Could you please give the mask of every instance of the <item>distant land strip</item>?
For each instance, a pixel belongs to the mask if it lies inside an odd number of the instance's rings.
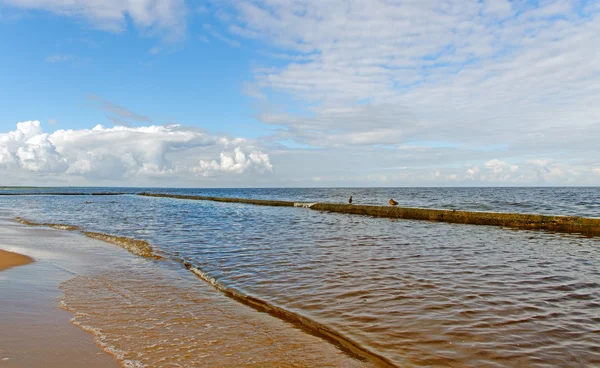
[[[58,196],[85,196],[89,195],[96,196],[117,196],[126,194],[127,193],[115,192],[38,192],[16,193],[6,193],[0,192],[0,196],[33,196],[37,195]]]
[[[193,200],[204,200],[221,202],[250,204],[266,206],[276,206],[305,207],[313,210],[378,217],[443,222],[461,224],[483,225],[507,227],[532,230],[544,230],[567,233],[578,233],[588,236],[600,236],[600,218],[586,218],[574,216],[553,216],[534,214],[508,213],[480,212],[418,208],[409,208],[386,206],[340,204],[330,203],[303,203],[287,201],[260,200],[256,199],[211,197],[201,196],[144,193],[138,193],[142,196],[171,198]]]

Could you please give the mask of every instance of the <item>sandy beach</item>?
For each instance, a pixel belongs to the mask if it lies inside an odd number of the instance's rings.
[[[24,255],[12,252],[5,251],[0,248],[0,271],[3,271],[12,267],[24,265],[28,264],[34,261],[32,258]]]

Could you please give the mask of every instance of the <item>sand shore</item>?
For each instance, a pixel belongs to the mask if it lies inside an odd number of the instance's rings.
[[[14,267],[28,264],[34,261],[32,258],[21,254],[7,251],[0,249],[0,271],[3,271],[12,267]]]

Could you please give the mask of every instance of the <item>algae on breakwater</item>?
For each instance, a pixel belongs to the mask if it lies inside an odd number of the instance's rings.
[[[395,218],[464,224],[501,226],[525,229],[538,229],[569,233],[581,233],[588,236],[600,235],[600,219],[571,216],[553,216],[533,214],[507,213],[479,212],[417,208],[408,208],[385,206],[351,205],[341,204],[318,203],[309,208],[316,210],[391,218]]]
[[[589,236],[600,236],[600,218],[585,218],[573,216],[553,216],[533,214],[481,212],[416,208],[409,208],[386,206],[339,204],[333,203],[306,203],[271,200],[262,200],[239,198],[229,198],[148,193],[140,193],[141,196],[213,201],[251,204],[267,206],[284,206],[310,208],[312,210],[379,217],[442,222],[461,224],[498,226],[534,230],[544,230],[568,233],[579,233]]]
[[[69,231],[75,231],[80,229],[76,226],[66,224],[44,223],[38,223],[27,220],[20,217],[16,217],[15,220],[25,225],[32,226],[47,226],[55,229]]]

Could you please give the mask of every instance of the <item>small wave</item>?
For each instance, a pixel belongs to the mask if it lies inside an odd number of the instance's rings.
[[[32,226],[47,226],[55,229],[67,231],[75,231],[80,229],[76,226],[66,224],[44,223],[38,223],[24,219],[20,217],[16,217],[15,219],[16,221],[25,225]]]
[[[117,245],[136,255],[148,258],[161,259],[162,257],[156,254],[147,241],[137,239],[95,232],[81,231],[86,236],[94,239]],[[16,217],[15,220],[25,225],[32,226],[47,226],[58,230],[73,231],[82,230],[78,227],[73,225],[48,223],[39,223],[27,220],[20,217]]]
[[[20,217],[16,217],[15,220],[16,221],[22,224],[30,226],[43,226],[43,224],[37,223],[24,219]]]
[[[117,245],[125,249],[134,254],[145,257],[158,259],[162,258],[154,253],[153,249],[147,241],[131,238],[118,236],[102,233],[83,231],[82,233],[88,237],[98,240]]]
[[[86,314],[78,312],[70,308],[63,298],[61,297],[58,304],[60,308],[73,314],[75,316],[71,320],[72,324],[93,335],[95,343],[103,350],[116,358],[124,368],[145,368],[148,366],[139,361],[129,359],[125,359],[126,352],[108,343],[106,335],[102,331],[101,329],[86,325],[79,321],[80,318],[86,315]]]
[[[67,231],[74,231],[79,229],[77,226],[61,224],[55,224],[49,223],[45,225],[55,229]]]

